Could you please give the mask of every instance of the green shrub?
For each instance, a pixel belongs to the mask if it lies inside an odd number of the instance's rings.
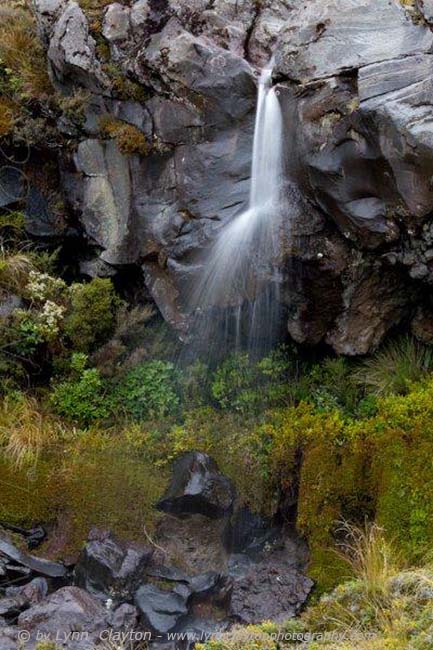
[[[114,330],[116,322],[116,313],[120,303],[110,279],[96,278],[86,284],[73,284],[70,289],[71,301],[71,307],[65,322],[65,332],[71,341],[74,349],[84,352],[89,352],[105,342]]]
[[[321,410],[332,410],[336,408],[340,408],[349,413],[354,412],[361,396],[361,391],[353,379],[353,372],[350,363],[347,359],[341,357],[339,358],[326,358],[320,363],[314,365],[309,372],[307,372],[304,380],[307,384],[309,395],[309,400]]]
[[[136,366],[114,387],[114,398],[118,405],[119,409],[136,420],[144,420],[150,418],[172,415],[178,411],[180,401],[178,394],[178,375],[173,364],[165,361],[155,360]]]
[[[256,412],[267,407],[283,403],[289,399],[290,391],[289,380],[291,365],[287,350],[283,349],[279,349],[257,362],[253,362],[247,353],[235,354],[228,357],[217,369],[214,375],[211,390],[212,395],[221,408],[233,410],[244,413]]]
[[[105,384],[96,368],[86,368],[87,362],[87,356],[82,353],[76,353],[72,355],[71,368],[71,376],[66,380],[54,385],[51,393],[50,400],[55,412],[69,420],[83,426],[87,426],[93,421],[106,418],[110,413],[109,403],[107,397]]]
[[[197,408],[210,403],[211,397],[210,372],[207,365],[197,360],[195,363],[185,368],[180,374],[179,380],[182,404],[185,409]]]

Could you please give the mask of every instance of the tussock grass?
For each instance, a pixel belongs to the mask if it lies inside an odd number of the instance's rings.
[[[32,98],[39,99],[53,92],[49,78],[44,50],[37,33],[36,21],[29,7],[10,0],[1,3],[0,10],[0,63],[8,75],[12,89],[18,90],[20,94]]]
[[[21,251],[10,251],[0,247],[0,291],[13,292],[18,294],[22,293],[28,281],[29,272],[36,269],[31,255]]]
[[[18,468],[36,463],[43,448],[61,437],[63,430],[58,421],[42,413],[36,400],[30,397],[18,396],[13,394],[4,398],[0,408],[0,442],[4,449],[7,458]]]
[[[363,385],[371,392],[377,395],[405,394],[409,391],[411,383],[422,380],[433,367],[433,350],[419,343],[413,338],[406,337],[389,344],[370,358],[366,360],[354,374],[354,378],[359,384]]]

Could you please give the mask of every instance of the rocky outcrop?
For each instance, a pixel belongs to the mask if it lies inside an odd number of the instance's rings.
[[[407,322],[422,308],[433,279],[433,240],[431,234],[433,152],[431,113],[433,94],[431,83],[433,43],[431,2],[421,0],[409,7],[397,0],[313,0],[309,3],[229,1],[138,0],[128,6],[114,2],[101,13],[101,38],[110,52],[111,62],[103,63],[86,15],[73,0],[36,0],[36,8],[54,82],[66,94],[83,87],[89,94],[85,121],[76,132],[76,154],[62,166],[63,182],[70,208],[78,216],[95,257],[115,269],[132,264],[143,267],[143,280],[164,317],[181,331],[187,328],[182,301],[186,281],[200,271],[196,255],[206,244],[216,224],[232,219],[248,199],[257,70],[275,52],[275,76],[285,120],[285,152],[291,195],[285,221],[290,232],[282,263],[282,299],[287,308],[289,334],[303,344],[329,343],[339,354],[364,354],[375,348],[391,328]],[[146,152],[134,150],[134,131],[128,144],[100,126],[108,118],[134,128],[148,141]],[[19,180],[9,179],[14,193],[19,191]],[[427,329],[414,326],[419,337]]]
[[[93,529],[76,565],[67,572],[62,566],[39,558],[37,564],[19,551],[3,533],[0,540],[0,647],[9,650],[24,640],[29,650],[39,650],[38,644],[41,640],[55,642],[64,649],[87,650],[121,642],[149,641],[148,647],[156,650],[164,644],[172,650],[193,649],[195,642],[227,629],[235,623],[257,623],[267,620],[279,621],[296,615],[304,604],[314,584],[305,574],[308,553],[306,543],[291,529],[282,527],[249,511],[246,507],[234,507],[232,485],[209,456],[192,452],[182,456],[173,467],[173,475],[168,494],[176,485],[176,494],[165,498],[186,498],[186,508],[174,515],[163,513],[150,548],[146,545],[117,540],[109,531]],[[197,513],[189,497],[203,494]],[[9,586],[16,575],[23,584]],[[221,510],[216,519],[215,497]],[[180,485],[184,495],[178,495]]]

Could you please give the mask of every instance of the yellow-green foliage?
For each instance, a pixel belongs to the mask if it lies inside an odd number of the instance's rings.
[[[15,119],[17,108],[13,101],[8,98],[4,97],[0,97],[0,138],[4,136],[9,135],[12,131],[15,123]]]
[[[14,393],[5,397],[0,407],[0,443],[5,449],[5,453],[15,466],[20,467],[27,465],[32,465],[36,463],[42,450],[63,435],[60,423],[46,416],[40,411],[39,406],[34,398],[28,398],[21,394]]]
[[[107,137],[115,139],[121,152],[125,154],[132,154],[137,153],[143,155],[148,155],[151,150],[151,145],[144,134],[136,127],[127,123],[107,115],[100,118],[100,124],[103,135]]]
[[[77,552],[81,547],[92,525],[110,529],[122,537],[130,539],[143,539],[143,526],[151,530],[157,515],[153,505],[163,493],[168,477],[168,471],[144,456],[125,432],[117,435],[111,431],[100,432],[96,430],[84,432],[57,428],[57,421],[44,418],[44,439],[38,442],[37,455],[31,454],[33,440],[27,454],[22,453],[21,461],[18,465],[9,450],[8,428],[12,437],[16,431],[16,415],[11,415],[4,409],[2,417],[2,436],[0,440],[0,520],[27,526],[38,521],[49,523],[59,520],[61,529],[50,537],[60,536],[55,551],[61,555]],[[18,435],[23,436],[23,422],[18,425]],[[31,411],[33,403],[26,407],[36,418],[41,416]],[[29,432],[36,425],[31,422],[27,422]],[[23,451],[28,440],[28,435],[23,441]]]
[[[273,416],[274,422],[265,427],[268,471],[275,489],[287,490],[292,487],[296,458],[300,459],[298,513],[297,527],[307,536],[311,551],[311,575],[318,581],[321,588],[328,588],[348,572],[334,551],[336,522],[344,518],[351,520],[371,514],[410,561],[418,560],[431,548],[433,541],[433,468],[431,459],[433,455],[433,380],[414,386],[409,394],[379,399],[377,403],[377,416],[356,420],[343,419],[338,411],[323,413],[316,413],[311,406],[302,405],[287,409]]]
[[[24,253],[0,249],[0,291],[9,291],[17,293],[21,296],[24,291],[28,281],[29,274],[34,268],[34,264],[30,255]]]

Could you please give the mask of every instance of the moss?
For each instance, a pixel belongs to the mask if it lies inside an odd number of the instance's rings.
[[[71,432],[71,440],[60,441],[42,454],[35,465],[18,468],[11,463],[5,450],[0,451],[0,484],[1,488],[0,519],[16,525],[30,526],[37,522],[43,522],[55,528],[51,537],[59,537],[56,547],[56,555],[74,554],[79,551],[91,527],[95,525],[113,530],[119,537],[126,539],[143,539],[143,525],[150,532],[158,515],[153,506],[163,493],[169,472],[142,457],[131,445],[126,436],[116,436],[111,433],[102,433],[96,430],[85,433]],[[67,534],[60,530],[56,533],[56,521],[60,521]]]
[[[122,69],[119,65],[113,62],[106,62],[103,66],[103,70],[110,79],[114,93],[120,99],[128,100],[128,99],[137,101],[143,103],[149,98],[149,94],[144,86],[128,78],[127,74]],[[99,45],[102,45],[100,39],[98,39]]]
[[[149,154],[151,150],[151,145],[144,134],[136,127],[119,120],[113,118],[108,115],[100,118],[100,127],[104,136],[115,139],[121,152],[125,154],[132,154],[137,153],[145,156]]]

